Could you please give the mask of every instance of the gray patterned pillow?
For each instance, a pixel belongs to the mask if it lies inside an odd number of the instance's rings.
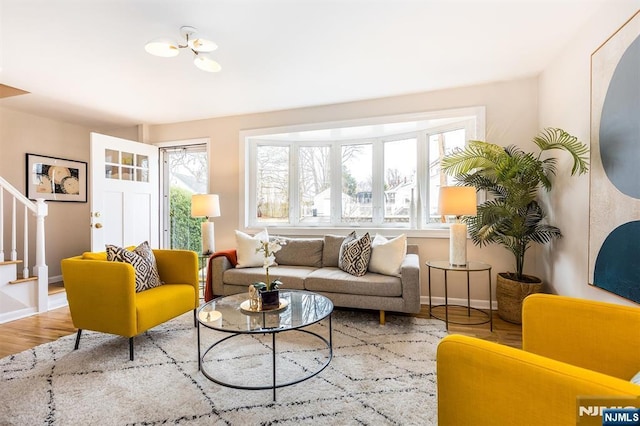
[[[156,287],[162,284],[160,279],[154,254],[146,241],[137,246],[133,251],[128,250],[124,248],[112,245],[106,245],[107,260],[128,263],[132,265],[135,272],[136,292],[142,291]]]
[[[354,276],[361,276],[365,275],[367,271],[371,253],[371,239],[369,233],[366,233],[361,237],[357,239],[353,233],[346,237],[341,246],[340,251],[338,267],[342,270]]]

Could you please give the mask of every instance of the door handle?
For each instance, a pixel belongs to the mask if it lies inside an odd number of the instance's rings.
[[[102,228],[103,225],[101,223],[97,223],[93,226],[96,226],[94,227],[98,229]]]

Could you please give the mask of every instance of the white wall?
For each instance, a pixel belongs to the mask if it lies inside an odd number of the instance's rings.
[[[615,1],[614,3],[603,7],[541,74],[539,81],[539,106],[540,128],[550,126],[563,128],[585,143],[590,143],[590,59],[593,52],[640,8],[640,0]],[[550,283],[553,292],[566,295],[633,305],[630,301],[588,285],[589,175],[571,179],[567,173],[559,172],[547,202],[553,207],[549,209],[549,219],[563,231],[564,238],[549,246],[539,250],[537,273]],[[565,156],[559,164],[560,171],[570,166],[569,160]]]

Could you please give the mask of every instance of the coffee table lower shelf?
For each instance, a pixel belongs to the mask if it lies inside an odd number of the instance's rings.
[[[329,351],[326,361],[318,369],[303,377],[283,383],[277,383],[276,342],[276,336],[279,332],[269,332],[272,336],[272,344],[271,348],[272,356],[272,383],[263,385],[240,385],[226,382],[217,378],[205,368],[205,358],[215,347],[232,338],[246,335],[242,333],[234,333],[214,343],[208,348],[204,352],[199,358],[199,369],[205,377],[217,384],[230,388],[248,390],[262,390],[273,389],[273,400],[276,401],[276,389],[297,384],[313,377],[320,373],[328,366],[332,359],[333,354],[331,336],[332,332],[331,317],[329,315],[329,332],[330,336],[329,340],[318,334],[304,329],[286,330],[281,331],[305,333],[314,336],[323,342]]]

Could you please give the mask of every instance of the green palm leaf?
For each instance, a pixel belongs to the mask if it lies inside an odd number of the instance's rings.
[[[541,159],[542,153],[551,150],[564,150],[572,156],[573,162],[571,174],[582,174],[588,171],[588,147],[560,128],[546,128],[533,141],[539,149],[537,155],[527,152],[515,145],[505,147],[481,141],[472,141],[463,149],[456,150],[444,157],[442,161],[442,167],[445,172],[454,176],[461,185],[474,187],[487,192],[491,199],[478,206],[477,216],[464,217],[474,244],[481,246],[496,243],[502,245],[516,257],[516,275],[521,278],[523,273],[524,256],[531,243],[547,244],[554,239],[563,237],[559,228],[545,223],[545,212],[537,201],[539,188],[543,188],[548,191],[552,189],[552,178],[557,172],[557,159],[552,157]]]

